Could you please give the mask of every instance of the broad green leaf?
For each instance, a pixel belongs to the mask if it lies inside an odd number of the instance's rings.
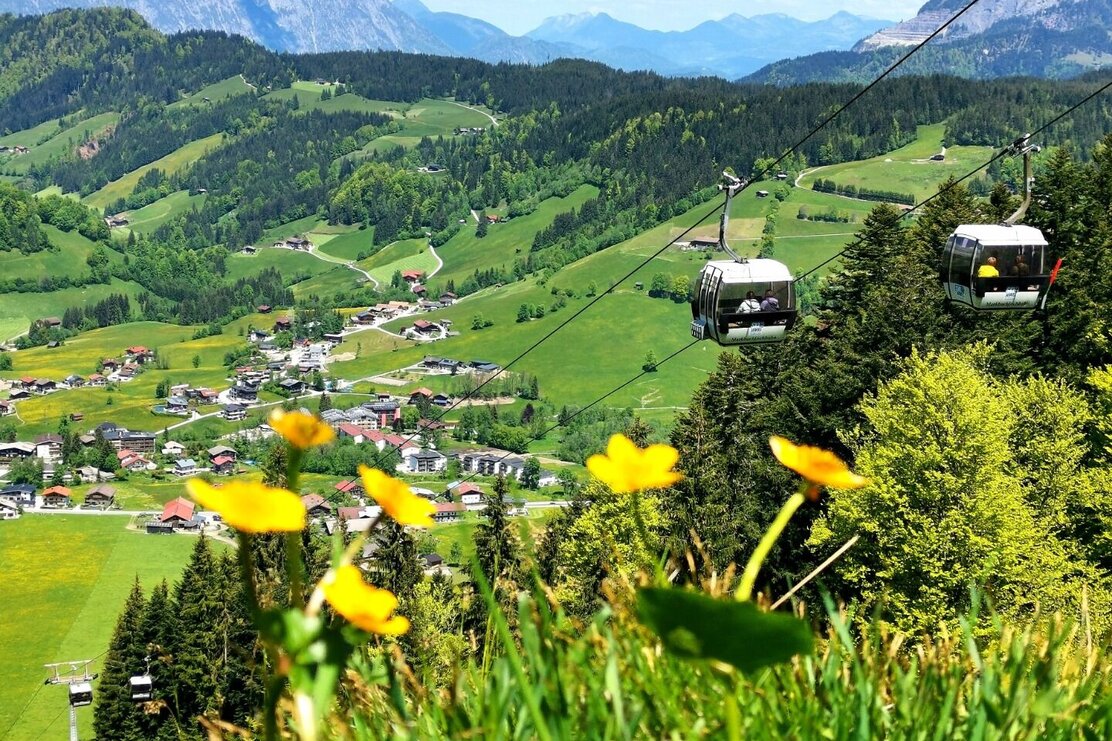
[[[637,606],[641,621],[656,633],[669,651],[684,658],[722,661],[747,672],[785,661],[796,655],[810,653],[814,644],[810,627],[795,617],[783,614],[763,612],[754,603],[716,599],[695,591],[665,588],[647,588],[639,591]]]

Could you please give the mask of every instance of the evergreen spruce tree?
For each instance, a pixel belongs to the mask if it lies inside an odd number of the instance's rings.
[[[206,538],[202,536],[196,543],[189,562],[174,590],[173,607],[177,620],[176,630],[170,643],[173,679],[173,700],[172,707],[178,723],[187,728],[193,728],[195,718],[214,709],[221,672],[219,666],[224,647],[221,625],[226,595],[223,573],[212,553]]]
[[[504,477],[500,476],[495,481],[492,494],[487,500],[487,505],[483,512],[485,520],[477,526],[474,537],[477,564],[493,593],[496,602],[512,625],[516,616],[513,603],[518,588],[516,580],[519,569],[520,546],[508,514],[508,504],[506,500],[510,488]],[[483,647],[487,628],[487,622],[489,615],[487,602],[476,586],[470,599],[465,620],[465,626],[477,644]]]
[[[152,698],[168,703],[172,702],[173,674],[169,649],[176,631],[176,618],[168,584],[164,580],[153,589],[144,609],[139,630],[140,643],[149,658],[149,672],[152,682]],[[141,737],[145,739],[159,738],[165,726],[172,726],[167,711],[156,713],[144,712],[140,719]]]
[[[94,728],[97,738],[106,741],[140,739],[140,712],[131,698],[130,677],[141,673],[145,667],[144,659],[146,654],[141,637],[141,626],[145,603],[140,582],[136,579],[118,619],[111,639],[98,684],[94,709]]]
[[[422,571],[415,542],[402,526],[392,519],[386,519],[379,529],[374,541],[376,547],[369,561],[369,571],[372,576],[371,580],[376,586],[390,590],[403,603],[412,598],[414,588],[421,579]]]

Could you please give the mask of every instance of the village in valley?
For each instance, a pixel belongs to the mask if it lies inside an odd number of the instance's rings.
[[[227,476],[260,476],[260,463],[250,456],[275,436],[266,419],[270,409],[285,408],[317,414],[334,430],[339,447],[350,446],[371,455],[413,484],[414,492],[436,504],[435,523],[454,525],[483,511],[497,476],[510,481],[511,493],[505,496],[508,513],[519,516],[567,505],[566,489],[576,481],[572,463],[534,456],[456,439],[457,407],[512,404],[521,399],[538,399],[535,378],[531,386],[490,360],[425,355],[418,361],[372,378],[345,380],[328,373],[337,348],[352,336],[372,330],[415,343],[431,343],[451,335],[452,320],[438,320],[432,313],[459,300],[450,290],[428,299],[421,270],[406,270],[400,275],[413,300],[388,300],[349,313],[338,328],[259,304],[242,333],[242,345],[228,355],[225,383],[204,386],[160,380],[144,429],[130,429],[111,420],[90,426],[77,410],[59,417],[59,430],[0,442],[0,519],[18,519],[23,513],[131,516],[131,528],[151,534],[206,534],[220,538],[226,531],[217,513],[202,511],[182,495],[167,497],[168,488],[196,476],[216,481]],[[0,382],[0,415],[17,419],[22,401],[49,396],[62,400],[75,390],[119,392],[148,371],[168,368],[158,349],[133,344],[97,361],[95,372],[54,378],[23,376]],[[365,529],[380,513],[357,477],[317,475],[303,488],[302,499],[315,527],[330,535],[339,527],[350,533]],[[190,428],[209,420],[219,421],[227,431],[217,435],[195,435]],[[444,554],[432,552],[421,555],[427,568],[450,573]],[[521,394],[473,396],[476,389],[489,383],[499,389],[520,389]],[[295,236],[275,244],[275,248],[311,250],[310,241]],[[405,324],[392,333],[381,325],[400,320]],[[39,320],[47,328],[61,325],[58,317]],[[443,382],[454,381],[463,392],[450,390]],[[135,493],[157,489],[155,498]],[[65,346],[57,340],[47,350]]]

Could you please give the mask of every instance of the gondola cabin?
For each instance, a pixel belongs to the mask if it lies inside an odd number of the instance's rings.
[[[1029,225],[963,225],[958,227],[948,240],[944,253],[941,275],[947,297],[955,302],[967,305],[977,310],[1029,310],[1038,307],[1050,286],[1048,244],[1040,231]]]
[[[692,334],[697,339],[709,339],[726,346],[780,342],[795,322],[797,314],[793,277],[785,265],[774,260],[760,258],[741,261],[713,261],[706,263],[694,286]]]
[[[150,675],[130,676],[131,700],[138,702],[151,700],[153,696],[152,688],[153,686]]]
[[[91,705],[93,700],[93,692],[90,682],[82,682],[69,685],[69,702],[72,707],[79,707]]]

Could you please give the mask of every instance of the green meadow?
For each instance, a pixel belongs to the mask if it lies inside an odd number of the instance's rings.
[[[64,277],[78,278],[89,274],[89,269],[85,261],[95,247],[94,243],[76,232],[64,232],[50,225],[43,225],[42,229],[55,249],[26,254],[15,251],[0,252],[0,275],[7,279],[15,278],[34,279],[49,277],[57,278]],[[116,261],[122,259],[118,253],[109,251],[109,256]]]
[[[87,205],[102,209],[108,205],[132,193],[140,178],[150,170],[159,169],[170,175],[185,169],[205,154],[220,145],[224,137],[224,133],[217,133],[188,143],[167,155],[132,171],[120,178],[106,185],[83,199]]]
[[[931,161],[929,157],[942,151],[944,124],[919,126],[917,139],[904,147],[883,155],[864,160],[810,169],[800,182],[802,187],[809,188],[816,178],[830,179],[839,184],[912,194],[920,200],[934,193],[938,185],[950,177],[959,177],[985,163],[995,153],[991,147],[969,146],[947,147],[944,161]]]
[[[218,102],[237,95],[252,93],[254,88],[246,83],[242,77],[237,75],[207,86],[196,92],[181,99],[167,106],[170,110],[184,107],[205,105]]]
[[[17,520],[0,522],[0,562],[11,566],[0,587],[0,599],[4,619],[0,621],[0,665],[5,666],[5,690],[0,695],[0,737],[13,741],[67,738],[66,688],[43,685],[45,663],[97,658],[90,669],[98,671],[118,613],[136,578],[148,590],[162,580],[175,581],[186,563],[196,539],[187,535],[153,536],[127,529],[127,516],[27,515]],[[92,709],[84,708],[78,711],[81,736],[91,738]]]
[[[66,308],[73,306],[82,307],[102,300],[112,293],[125,293],[134,299],[146,289],[136,283],[113,278],[109,284],[96,284],[58,290],[47,293],[10,293],[0,295],[0,338],[7,339],[26,332],[31,321],[42,317],[53,316],[61,317]]]
[[[357,264],[382,284],[389,284],[395,272],[411,270],[420,270],[427,276],[438,269],[438,263],[429,248],[427,238],[417,238],[393,243],[383,248],[380,252]]]
[[[151,233],[167,222],[194,209],[202,209],[208,194],[198,194],[192,195],[186,190],[181,190],[170,194],[148,205],[124,214],[129,220],[128,226],[119,228],[115,231],[120,234],[126,234],[132,232],[143,234]]]
[[[456,235],[437,250],[446,265],[437,277],[441,280],[455,279],[457,284],[479,269],[502,266],[510,268],[517,257],[527,255],[536,233],[550,224],[559,213],[578,208],[586,201],[598,195],[598,188],[585,184],[565,198],[550,198],[541,203],[533,213],[504,222],[491,225],[485,238],[475,237],[476,224],[469,218]]]
[[[61,129],[58,120],[53,120],[22,132],[17,132],[0,138],[0,144],[11,146],[22,145],[31,148],[27,154],[0,159],[0,171],[16,174],[26,174],[33,166],[45,164],[51,160],[70,154],[81,144],[100,135],[119,121],[120,114],[113,112],[106,112],[81,121],[65,129]],[[42,141],[42,137],[54,133],[48,140]]]
[[[315,233],[309,237],[318,243],[320,252],[328,256],[347,261],[354,261],[358,259],[360,254],[372,251],[374,229],[372,228],[360,229],[337,235],[323,243],[317,242]]]

